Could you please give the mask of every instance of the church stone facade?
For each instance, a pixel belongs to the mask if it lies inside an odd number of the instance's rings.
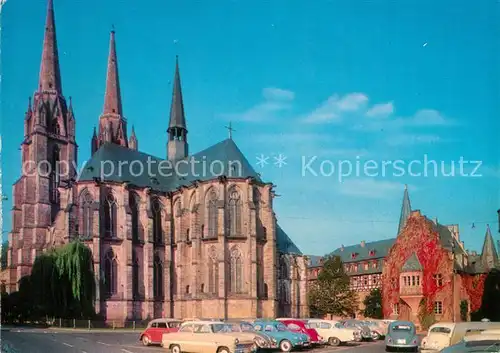
[[[53,2],[48,0],[48,5],[39,86],[29,103],[24,122],[24,139],[21,145],[23,166],[21,175],[13,187],[12,231],[9,235],[8,275],[5,285],[9,292],[17,290],[19,279],[30,273],[34,259],[45,250],[76,240],[82,241],[92,250],[97,289],[96,311],[110,320],[123,321],[162,317],[177,317],[243,318],[287,316],[307,317],[307,257],[303,255],[279,225],[273,209],[273,184],[261,180],[231,138],[218,143],[196,154],[189,154],[187,127],[182,96],[178,60],[175,69],[170,119],[164,118],[168,134],[166,158],[158,158],[139,151],[138,139],[133,129],[129,139],[121,99],[115,33],[111,32],[104,108],[91,139],[92,158],[77,175],[77,144],[75,138],[76,121],[71,100],[67,103],[63,95],[57,48]]]

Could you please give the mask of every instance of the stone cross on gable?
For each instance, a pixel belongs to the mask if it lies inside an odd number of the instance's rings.
[[[228,126],[225,126],[225,128],[227,128],[229,132],[229,139],[232,139],[232,132],[235,131],[237,131],[233,129],[232,126],[231,122],[229,122]]]

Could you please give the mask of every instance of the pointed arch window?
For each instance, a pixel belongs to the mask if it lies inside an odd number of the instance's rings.
[[[285,304],[286,305],[290,304],[291,300],[290,296],[290,292],[289,283],[287,282],[283,282],[281,286],[281,294],[280,298],[281,304]]]
[[[216,294],[218,290],[218,263],[217,254],[215,248],[211,247],[210,253],[208,261],[208,289],[209,293]]]
[[[215,190],[211,190],[208,195],[207,200],[207,207],[208,229],[208,235],[207,233],[208,238],[216,238],[218,231],[218,208],[217,204],[218,198]]]
[[[280,265],[280,275],[281,279],[288,279],[290,275],[289,272],[289,267],[286,258],[282,256],[279,261]]]
[[[60,152],[58,146],[54,146],[52,152],[50,162],[49,187],[50,197],[50,201],[54,203],[58,202],[59,196],[58,188],[60,183],[59,163],[60,159]]]
[[[229,199],[228,206],[229,210],[228,214],[229,234],[231,236],[236,236],[241,235],[241,200],[239,192],[236,189],[232,189],[229,195]]]
[[[243,277],[242,268],[243,268],[241,252],[237,248],[233,248],[231,252],[230,265],[230,292],[235,293],[243,293]]]
[[[104,229],[106,238],[116,238],[117,234],[117,205],[116,200],[114,196],[111,192],[108,192],[104,204]]]
[[[112,296],[117,294],[118,286],[118,266],[116,256],[111,248],[105,255],[104,264],[104,278],[105,288],[107,296]]]
[[[139,279],[140,269],[139,260],[138,258],[135,250],[133,250],[132,255],[132,289],[133,297],[134,299],[138,299],[140,295],[139,288]]]
[[[153,224],[153,239],[154,243],[158,244],[162,244],[163,242],[162,219],[162,207],[160,201],[156,198],[155,197],[152,201]]]
[[[79,227],[81,230],[80,237],[84,239],[91,239],[93,236],[93,221],[92,223],[93,209],[92,211],[93,200],[89,192],[86,190],[80,195],[80,221],[81,226]]]
[[[153,271],[153,290],[154,298],[157,299],[163,299],[163,263],[160,257],[157,253],[154,258]]]
[[[138,195],[134,193],[130,193],[129,198],[129,205],[131,213],[131,229],[132,241],[136,243],[139,241],[139,199]]]
[[[60,126],[57,118],[56,118],[52,120],[51,127],[51,132],[57,135],[60,135]]]

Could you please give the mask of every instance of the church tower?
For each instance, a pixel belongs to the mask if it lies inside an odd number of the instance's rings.
[[[407,185],[405,185],[405,187],[402,204],[398,229],[398,231],[397,236],[401,233],[405,226],[408,218],[410,215],[412,211]]]
[[[167,131],[168,135],[167,152],[167,159],[173,161],[182,159],[188,156],[187,128],[186,123],[183,102],[179,70],[178,57],[176,57],[176,62],[171,108],[169,126]]]
[[[103,112],[99,119],[99,124],[98,133],[94,132],[91,142],[91,147],[92,155],[101,146],[105,143],[114,143],[128,148],[127,127],[127,122],[123,115],[117,58],[115,36],[115,31],[112,30],[110,36],[109,54],[108,58],[106,86],[105,96]]]
[[[75,122],[71,100],[68,106],[63,95],[57,45],[53,0],[48,1],[38,90],[34,93],[33,102],[30,98],[24,121],[24,139],[21,144],[22,164],[21,176],[13,186],[13,191],[12,230],[9,236],[9,264],[11,272],[11,285],[14,286],[21,277],[30,273],[33,261],[45,246],[47,230],[54,220],[60,208],[59,188],[69,186],[76,176],[77,148],[75,138]]]

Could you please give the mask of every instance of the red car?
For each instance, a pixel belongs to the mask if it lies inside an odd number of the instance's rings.
[[[307,335],[309,338],[312,345],[317,345],[325,343],[322,337],[318,333],[315,329],[309,327],[305,321],[297,319],[276,319],[286,325],[289,330],[293,332],[299,332]]]
[[[155,345],[161,344],[162,339],[162,335],[165,333],[177,332],[182,322],[182,321],[175,319],[170,319],[163,318],[159,319],[155,319],[149,322],[147,327],[141,334],[139,338],[142,342],[144,346]]]

